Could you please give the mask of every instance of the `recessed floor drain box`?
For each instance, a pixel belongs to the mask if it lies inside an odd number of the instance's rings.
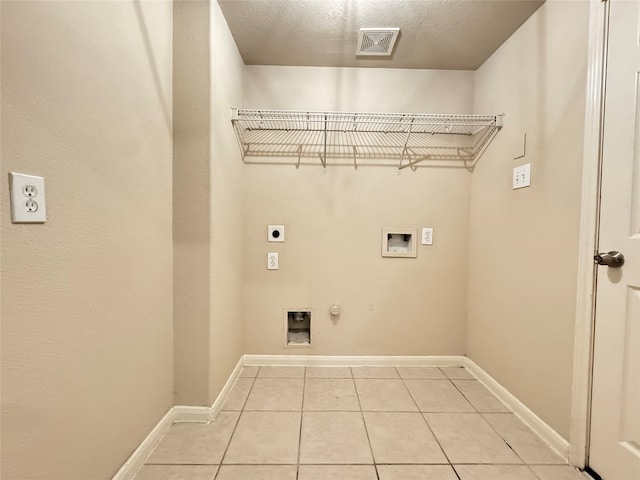
[[[312,309],[290,309],[285,311],[284,318],[284,346],[290,348],[298,348],[311,347],[311,331]]]

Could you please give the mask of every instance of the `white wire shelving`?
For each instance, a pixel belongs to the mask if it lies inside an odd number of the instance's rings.
[[[327,165],[351,165],[356,168],[360,165],[395,165],[399,170],[421,166],[443,166],[473,168],[481,155],[502,126],[502,115],[416,114],[386,113],[320,112],[277,110],[234,109],[232,111],[232,122],[241,150],[244,163],[294,164],[298,167],[303,164]]]

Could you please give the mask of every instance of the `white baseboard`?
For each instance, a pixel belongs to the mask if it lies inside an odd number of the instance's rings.
[[[460,356],[335,356],[313,355],[262,355],[244,354],[244,366],[444,366],[464,366],[466,357]]]
[[[206,423],[214,420],[221,408],[239,376],[244,364],[244,359],[241,357],[226,382],[223,388],[211,407],[187,406],[173,406],[147,436],[140,445],[112,478],[112,480],[131,480],[142,466],[154,448],[170,428],[173,423],[188,422],[197,423]]]
[[[209,410],[210,421],[214,420],[220,411],[240,375],[241,372],[245,364],[243,355],[239,360],[224,386]]]
[[[535,433],[557,453],[566,461],[568,461],[570,448],[570,443],[539,417],[517,398],[474,362],[465,356],[465,367],[492,393],[497,397],[511,410]]]
[[[151,453],[153,449],[169,429],[173,423],[174,419],[174,410],[171,408],[136,449],[129,458],[112,478],[112,480],[130,480],[141,467],[146,459]]]
[[[211,420],[210,415],[211,408],[202,406],[175,406],[171,409],[173,412],[173,423],[207,423]]]

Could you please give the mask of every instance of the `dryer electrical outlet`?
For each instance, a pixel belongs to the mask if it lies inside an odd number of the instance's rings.
[[[268,242],[285,242],[284,232],[285,234],[284,225],[268,225]]]

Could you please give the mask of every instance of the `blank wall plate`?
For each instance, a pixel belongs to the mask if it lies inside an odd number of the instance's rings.
[[[531,164],[526,164],[518,167],[514,167],[513,172],[513,189],[518,189],[530,186],[531,182],[530,170]]]
[[[422,234],[421,241],[422,245],[432,245],[433,243],[433,228],[431,227],[425,227],[423,228],[422,229]]]
[[[46,208],[44,178],[36,176],[11,172],[9,174],[10,183],[11,211],[12,223],[46,223]]]

